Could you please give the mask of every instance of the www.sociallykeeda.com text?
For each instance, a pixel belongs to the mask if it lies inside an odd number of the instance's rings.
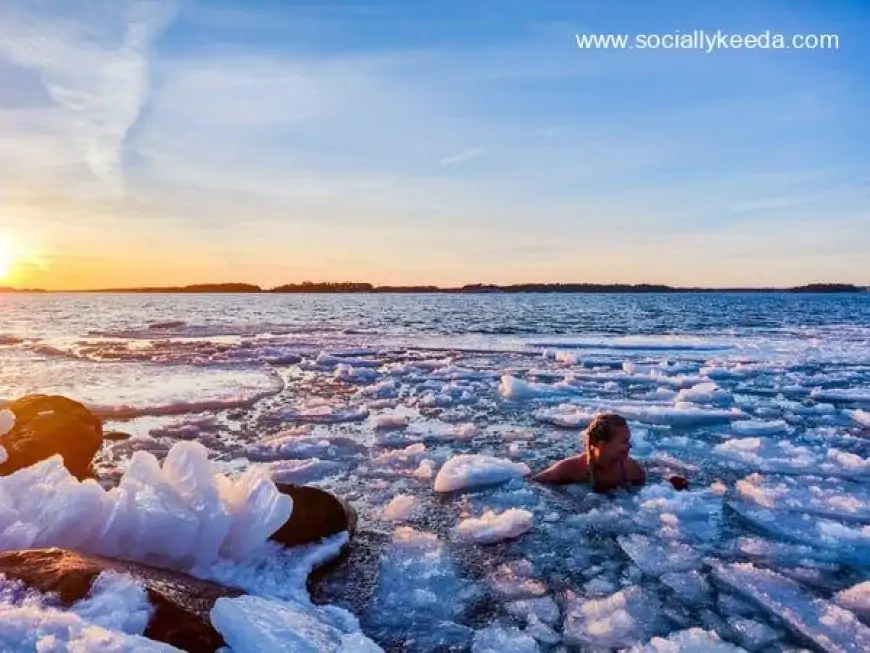
[[[839,36],[835,34],[795,34],[789,35],[767,31],[755,34],[733,34],[720,31],[693,30],[686,32],[676,32],[665,34],[574,34],[578,49],[627,49],[650,50],[688,50],[709,53],[721,50],[755,49],[782,50],[838,50],[840,46]]]

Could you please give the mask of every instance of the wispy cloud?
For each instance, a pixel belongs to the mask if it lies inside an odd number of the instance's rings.
[[[17,65],[36,73],[60,114],[57,118],[58,136],[64,138],[77,156],[110,193],[121,196],[125,188],[122,161],[124,141],[130,128],[136,123],[148,94],[149,53],[153,42],[172,19],[177,9],[177,0],[120,0],[110,3],[76,0],[34,3],[27,0],[11,0],[5,4],[0,19],[0,55]]]
[[[441,159],[439,163],[443,166],[447,166],[465,162],[478,157],[484,153],[484,148],[468,148],[457,153]]]

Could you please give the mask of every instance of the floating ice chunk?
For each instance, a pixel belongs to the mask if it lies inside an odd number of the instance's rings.
[[[395,496],[384,509],[382,515],[384,519],[399,522],[408,520],[419,510],[420,502],[416,496],[406,494]]]
[[[507,459],[477,454],[455,455],[443,465],[435,480],[434,488],[436,492],[450,492],[476,486],[496,484],[515,478],[519,478],[530,473],[530,469],[525,463],[516,463]]]
[[[366,621],[376,628],[400,628],[405,639],[436,636],[442,629],[444,622],[452,622],[463,616],[469,603],[477,595],[474,586],[458,569],[448,549],[436,535],[402,526],[396,529],[393,540],[380,557],[376,587],[366,610]]]
[[[870,580],[859,584],[837,593],[834,597],[834,602],[840,606],[852,612],[864,621],[870,621]]]
[[[782,639],[783,634],[767,625],[753,620],[740,617],[733,617],[728,620],[728,624],[733,632],[737,635],[737,638],[741,645],[750,650],[757,651],[769,650],[770,645]]]
[[[773,511],[735,502],[730,505],[738,513],[757,527],[780,538],[831,551],[839,560],[856,564],[867,564],[870,560],[870,526],[850,525],[802,513]]]
[[[0,437],[4,436],[14,428],[16,421],[15,413],[8,409],[0,410]]]
[[[734,615],[746,617],[757,616],[758,610],[752,605],[734,595],[721,590],[717,597],[717,604],[720,615]]]
[[[656,595],[637,586],[632,586],[602,599],[586,599],[569,593],[563,630],[564,642],[570,646],[585,647],[589,646],[618,648],[627,647],[651,637],[660,628],[662,607]]]
[[[698,628],[691,628],[673,633],[666,638],[654,637],[645,646],[635,645],[627,653],[746,653],[744,649],[724,641],[714,631],[708,631]]]
[[[332,369],[342,365],[347,365],[347,358],[342,355],[331,355],[321,351],[315,360],[315,364],[319,367]],[[376,360],[358,358],[354,358],[353,363],[355,367],[375,368],[380,367],[380,362]]]
[[[475,633],[471,653],[539,653],[540,649],[535,639],[527,634],[525,634],[515,627],[504,628],[496,626],[491,626]]]
[[[745,415],[739,408],[724,409],[700,407],[690,403],[678,402],[673,407],[652,405],[625,405],[617,407],[613,410],[625,418],[645,423],[678,426],[688,426],[712,424],[739,419]]]
[[[800,585],[770,570],[759,568],[747,563],[735,563],[730,565],[714,564],[714,573],[719,580],[738,592],[750,598],[766,611],[798,633],[814,642],[822,649],[833,652],[858,652],[870,650],[870,628],[860,623],[853,613],[823,599],[807,595]]]
[[[497,597],[507,600],[513,600],[545,596],[548,588],[536,576],[535,568],[530,561],[525,559],[503,564],[496,569],[488,578],[490,588]]]
[[[870,460],[851,453],[832,448],[827,450],[824,456],[818,451],[794,444],[787,440],[776,440],[760,437],[732,439],[715,446],[712,453],[740,467],[746,467],[757,471],[787,474],[796,474],[821,473],[852,478],[863,478],[870,474]]]
[[[596,413],[572,404],[562,404],[552,408],[543,408],[534,412],[533,417],[538,421],[550,424],[564,428],[573,429],[585,428],[594,420]]]
[[[342,363],[337,365],[334,371],[334,378],[343,381],[351,383],[370,383],[378,378],[378,372],[372,369],[355,367],[349,364]]]
[[[716,540],[720,535],[722,524],[722,496],[714,487],[680,492],[676,490],[668,483],[655,485],[649,485],[642,489],[633,499],[635,507],[629,514],[630,519],[643,529],[650,531],[664,539],[677,539],[685,542],[700,543]]]
[[[153,609],[149,602],[145,587],[129,575],[104,571],[94,580],[87,597],[74,604],[71,610],[83,619],[106,629],[133,635],[143,634],[152,615]]]
[[[753,502],[762,507],[780,510],[804,512],[841,519],[870,521],[870,493],[861,485],[841,480],[823,479],[815,477],[769,477],[759,474],[753,474],[736,482],[735,487],[739,495],[745,500]]]
[[[371,385],[363,387],[358,392],[358,396],[367,397],[375,399],[390,399],[398,396],[398,387],[395,380],[390,379]]]
[[[545,624],[552,625],[558,621],[560,616],[560,611],[558,606],[551,596],[546,597],[526,599],[506,603],[504,607],[508,613],[527,622],[533,617]]]
[[[686,402],[697,404],[730,405],[734,400],[732,393],[711,382],[705,382],[680,390],[676,397],[676,402]]]
[[[335,424],[364,421],[370,414],[367,408],[341,407],[318,403],[304,408],[298,411],[286,411],[282,416],[283,420],[305,423]]]
[[[286,483],[306,485],[341,473],[345,468],[337,461],[322,460],[316,457],[302,460],[284,460],[271,462],[266,466],[272,479],[277,483]]]
[[[683,543],[672,541],[658,541],[640,534],[625,536],[619,536],[617,540],[622,548],[645,574],[659,576],[666,573],[683,572],[695,569],[700,565],[701,557],[693,548]]]
[[[864,426],[870,427],[870,411],[859,409],[854,410],[849,410],[845,413],[855,422]],[[2,433],[2,427],[0,427],[0,433]]]
[[[398,430],[406,428],[409,424],[409,419],[406,414],[395,412],[390,413],[385,413],[372,417],[372,425],[375,429],[382,430]]]
[[[751,436],[773,435],[788,431],[788,424],[782,420],[771,421],[757,420],[739,420],[732,423],[730,427],[733,432],[740,435]]]
[[[594,598],[598,598],[608,596],[612,594],[618,590],[618,585],[611,579],[604,576],[600,576],[590,580],[583,585],[583,591],[587,597]]]
[[[812,391],[810,395],[812,399],[825,401],[849,403],[849,402],[862,403],[870,403],[870,389],[864,388],[830,389],[825,389],[817,388]]]
[[[574,391],[565,385],[533,383],[522,380],[510,375],[502,375],[499,390],[500,395],[507,399],[518,400],[527,399],[545,395],[554,395],[563,393],[567,391]]]
[[[211,610],[211,620],[234,653],[270,653],[274,651],[286,651],[296,653],[340,653],[355,651],[382,651],[373,642],[358,632],[347,632],[323,619],[323,613],[318,614],[315,607],[247,595],[236,598],[219,598]],[[355,648],[362,644],[363,648]]]
[[[357,440],[350,437],[330,434],[319,434],[301,435],[296,432],[288,432],[259,443],[253,444],[246,448],[246,456],[252,460],[303,459],[315,458],[324,459],[339,459],[352,457],[368,449]]]
[[[738,537],[734,544],[735,550],[744,555],[759,559],[767,564],[780,565],[821,565],[826,567],[834,563],[837,559],[836,553],[829,550],[816,547],[770,540],[757,537]]]
[[[680,599],[690,604],[700,604],[706,602],[709,597],[709,585],[704,577],[697,571],[693,570],[685,573],[667,573],[662,575],[660,580],[674,591]]]
[[[518,537],[532,528],[533,515],[530,511],[519,509],[510,509],[498,514],[492,511],[488,511],[479,518],[471,518],[463,520],[456,529],[458,534],[461,539],[481,544],[490,544]]]

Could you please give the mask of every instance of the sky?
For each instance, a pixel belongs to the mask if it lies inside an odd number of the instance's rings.
[[[0,260],[1,285],[71,289],[240,281],[270,286],[307,280],[440,285],[535,282],[662,283],[680,286],[787,286],[813,282],[870,283],[870,8],[864,0],[572,1],[493,0],[382,1],[203,0],[4,0],[0,15]],[[734,49],[580,49],[577,34],[671,35],[696,30],[729,34],[837,35],[840,48],[808,50]]]

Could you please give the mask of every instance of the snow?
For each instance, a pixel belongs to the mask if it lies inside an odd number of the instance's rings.
[[[517,509],[510,509],[500,513],[489,511],[485,512],[480,518],[471,518],[463,520],[456,528],[457,533],[461,539],[480,544],[491,544],[518,537],[532,528],[533,514],[527,510]]]
[[[756,602],[760,607],[798,633],[811,641],[824,650],[834,652],[857,652],[870,650],[870,628],[860,623],[853,613],[823,599],[811,596],[797,583],[767,569],[760,568],[748,563],[736,563],[728,565],[714,565],[714,574],[720,581]]]
[[[452,457],[442,466],[435,479],[434,488],[436,492],[451,492],[478,486],[482,486],[500,483],[529,474],[531,470],[525,463],[516,463],[507,459],[478,454],[464,454]]]
[[[153,613],[145,588],[129,575],[108,571],[100,573],[94,581],[87,597],[74,604],[71,611],[86,621],[107,629],[130,634],[143,634]]]
[[[176,648],[142,637],[151,607],[147,600],[145,591],[127,576],[102,575],[96,579],[89,596],[75,604],[68,611],[52,606],[47,599],[33,592],[26,592],[19,581],[10,581],[0,577],[0,649],[6,653],[31,653],[35,651],[67,651],[74,652],[97,651],[109,653],[160,653],[179,652]]]

